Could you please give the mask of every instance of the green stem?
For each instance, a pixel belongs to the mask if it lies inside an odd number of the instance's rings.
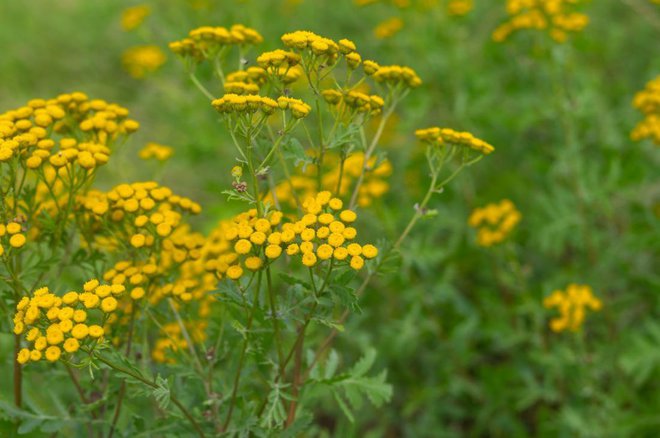
[[[215,98],[208,90],[198,79],[195,75],[194,73],[190,73],[189,76],[191,80],[198,89],[210,100],[214,100]]]
[[[276,311],[275,292],[273,291],[271,274],[270,265],[266,270],[267,284],[267,288],[269,297],[271,313],[271,317],[273,318],[273,322],[275,341],[280,371],[280,374],[284,373],[284,369],[282,368],[283,360],[282,342],[278,318]]]
[[[234,410],[240,379],[245,363],[245,359],[250,339],[250,332],[253,320],[261,284],[262,276],[262,271],[260,271],[258,275],[255,293],[255,299],[250,309],[246,326],[245,338],[233,384],[230,404],[226,419],[222,427],[222,431],[226,431],[231,419]]]
[[[130,376],[148,386],[155,389],[160,388],[157,384],[147,379],[138,373],[128,370],[116,365],[99,354],[95,354],[94,357],[116,371]],[[191,424],[200,437],[205,438],[205,434],[198,423],[190,413],[174,395],[170,393],[170,399],[177,407]]]

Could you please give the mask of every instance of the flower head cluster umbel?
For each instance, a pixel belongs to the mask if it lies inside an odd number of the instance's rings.
[[[501,42],[505,40],[512,34],[521,30],[531,30],[546,31],[553,40],[561,43],[567,40],[570,34],[579,32],[585,28],[589,21],[588,16],[575,10],[578,5],[585,0],[507,0],[507,12],[510,18],[494,30],[492,37],[494,41]]]
[[[560,313],[559,317],[553,318],[550,322],[550,327],[553,331],[558,332],[568,330],[575,331],[579,330],[585,320],[586,310],[598,311],[602,308],[602,304],[601,300],[594,296],[591,287],[587,285],[569,284],[565,291],[557,290],[543,300],[543,306],[549,309],[556,307]]]
[[[485,248],[504,241],[516,226],[521,218],[521,214],[510,200],[505,199],[497,203],[492,203],[480,208],[476,208],[470,216],[468,222],[470,226],[478,230],[477,237],[477,243]]]
[[[631,133],[631,140],[638,141],[647,138],[651,139],[657,146],[660,146],[660,75],[647,83],[645,88],[637,93],[633,100],[633,106],[637,109],[644,115],[644,119],[637,124]]]
[[[53,293],[46,287],[35,290],[31,297],[23,297],[17,305],[14,320],[14,334],[23,335],[31,347],[20,349],[16,360],[22,364],[31,361],[47,360],[51,362],[57,361],[63,355],[71,355],[84,346],[91,349],[102,340],[105,333],[104,324],[117,308],[119,298],[126,289],[120,285],[102,285],[96,280],[91,280],[84,284],[82,292],[72,291],[68,292],[61,297]]]

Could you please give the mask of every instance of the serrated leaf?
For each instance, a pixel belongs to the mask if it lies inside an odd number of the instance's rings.
[[[170,393],[169,382],[158,374],[156,378],[156,384],[159,386],[153,390],[152,394],[157,401],[160,408],[164,410],[169,406],[170,400]]]
[[[297,138],[293,137],[288,137],[282,144],[281,148],[285,159],[294,161],[294,166],[297,166],[301,164],[307,164],[312,162],[312,158],[308,155],[307,155],[303,146]]]
[[[296,277],[283,272],[279,272],[281,273],[278,273],[279,278],[283,280],[286,283],[293,286],[296,285],[301,285],[307,290],[312,290],[312,286],[308,283]]]
[[[342,397],[337,391],[333,391],[334,397],[343,413],[351,423],[355,423],[355,420],[350,408],[342,398]]]
[[[350,374],[354,377],[360,377],[365,375],[369,370],[372,366],[375,360],[376,356],[376,350],[370,347],[365,354],[351,369]]]

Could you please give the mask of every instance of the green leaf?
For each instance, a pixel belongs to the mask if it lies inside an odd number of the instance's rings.
[[[266,427],[270,429],[274,428],[278,428],[282,426],[287,417],[287,413],[284,407],[283,400],[291,400],[294,398],[283,392],[283,389],[289,386],[288,384],[284,384],[274,383],[268,396],[268,402],[264,413],[264,417],[261,422],[261,427]]]
[[[303,146],[298,139],[293,137],[289,137],[283,142],[281,146],[284,158],[288,160],[293,160],[295,166],[308,164],[312,162],[312,157],[306,154],[305,150]]]
[[[342,398],[342,397],[337,391],[333,391],[334,397],[345,416],[346,416],[351,423],[355,423],[355,419],[349,407],[346,403]]]
[[[169,406],[170,400],[170,393],[169,382],[165,379],[158,375],[156,377],[156,384],[159,386],[153,390],[152,394],[157,401],[160,408],[164,410]]]

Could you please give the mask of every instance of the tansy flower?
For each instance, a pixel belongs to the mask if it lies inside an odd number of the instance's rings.
[[[162,145],[155,143],[151,142],[147,143],[145,147],[139,151],[139,157],[144,160],[153,159],[160,161],[166,161],[172,156],[174,151],[171,147]]]
[[[631,133],[630,137],[634,141],[639,141],[646,138],[650,139],[658,146],[660,146],[660,75],[647,83],[645,89],[637,93],[633,100],[633,107],[639,110],[645,118],[637,124]]]
[[[581,13],[575,12],[575,8],[584,0],[537,0],[533,1],[523,0],[507,0],[506,10],[509,16],[508,20],[495,29],[492,35],[493,41],[502,42],[515,32],[528,29],[546,31],[553,40],[560,43],[566,41],[570,33],[576,33],[582,30],[588,23],[588,17]]]
[[[376,26],[373,31],[375,37],[379,39],[384,39],[389,38],[395,35],[402,29],[404,24],[402,19],[398,17],[393,17],[383,21]]]
[[[543,300],[543,306],[549,309],[555,307],[560,311],[560,316],[550,321],[550,328],[557,333],[566,330],[576,331],[579,330],[583,323],[585,318],[587,308],[593,311],[599,311],[602,307],[602,302],[594,296],[591,287],[586,285],[569,284],[565,291],[557,290]]]
[[[417,138],[426,143],[440,147],[448,146],[465,147],[476,151],[485,155],[492,153],[495,147],[467,132],[456,131],[448,128],[430,127],[431,128],[419,129],[414,132]]]
[[[472,227],[478,229],[477,240],[478,244],[485,247],[488,247],[501,242],[508,236],[517,225],[521,218],[521,214],[510,200],[506,199],[496,203],[492,203],[480,208],[476,208],[471,214],[468,220],[468,224]]]
[[[151,8],[147,5],[139,5],[134,7],[126,8],[122,13],[121,20],[121,24],[122,28],[126,31],[130,31],[135,29],[141,25],[147,16],[149,16],[151,12]]]
[[[82,292],[71,291],[60,297],[50,292],[48,288],[41,288],[34,291],[31,297],[25,297],[17,303],[14,319],[14,331],[18,334],[25,334],[25,339],[33,348],[22,349],[18,354],[17,361],[24,365],[28,360],[39,361],[43,357],[53,363],[62,356],[62,347],[66,354],[73,354],[83,345],[90,347],[104,335],[104,330],[100,325],[84,323],[90,314],[101,322],[111,316],[117,307],[117,297],[123,293],[124,288],[100,284],[98,280],[94,279],[83,284]]]
[[[138,46],[127,49],[122,56],[122,64],[126,71],[133,77],[140,80],[149,74],[158,70],[166,61],[166,56],[158,46],[150,45]]]

